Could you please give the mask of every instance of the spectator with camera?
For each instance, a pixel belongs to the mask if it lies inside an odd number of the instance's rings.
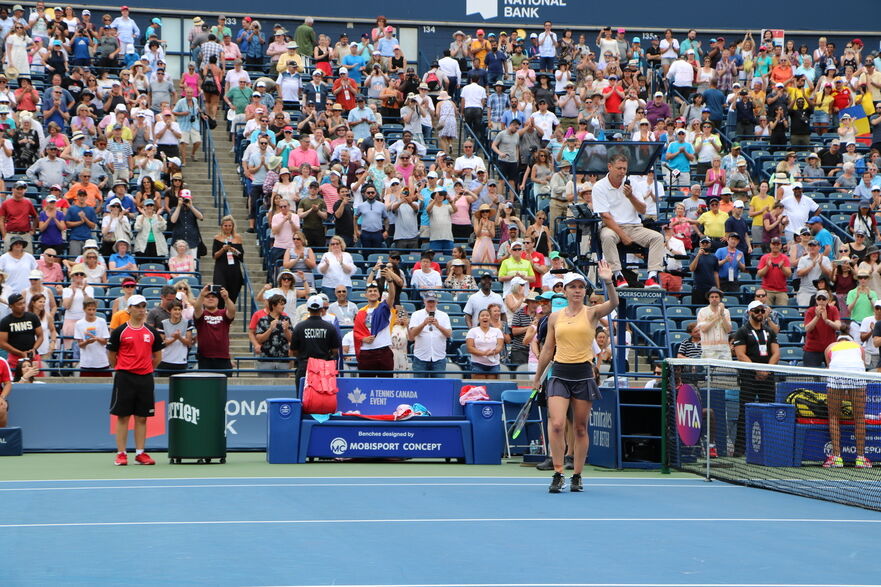
[[[429,378],[442,377],[446,369],[446,347],[447,341],[452,335],[452,327],[448,314],[437,308],[437,294],[432,291],[427,291],[423,294],[424,308],[414,312],[410,318],[410,325],[408,331],[408,339],[414,343],[413,360],[413,369],[418,377],[424,377]]]
[[[199,296],[194,304],[194,320],[197,333],[198,347],[197,357],[199,370],[222,370],[227,377],[231,376],[232,365],[230,354],[230,326],[236,317],[236,308],[225,288],[215,285],[207,285],[202,288]],[[225,308],[219,307],[222,298]]]
[[[757,275],[761,280],[762,289],[767,293],[767,300],[760,300],[771,306],[788,306],[788,281],[793,272],[789,257],[783,253],[783,245],[782,240],[779,236],[771,237],[770,244],[771,251],[763,255],[759,260]]]

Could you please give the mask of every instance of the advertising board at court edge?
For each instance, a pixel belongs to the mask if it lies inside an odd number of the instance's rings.
[[[546,20],[553,20],[557,8],[567,8],[569,0],[466,0],[466,16],[475,14],[479,14],[482,18],[488,20],[500,17],[505,18]]]

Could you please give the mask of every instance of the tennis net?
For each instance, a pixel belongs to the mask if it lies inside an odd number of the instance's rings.
[[[664,466],[696,473],[715,479],[877,510],[881,510],[881,372],[844,371],[704,359],[667,359],[664,364]],[[836,429],[840,432],[840,443],[834,438]]]

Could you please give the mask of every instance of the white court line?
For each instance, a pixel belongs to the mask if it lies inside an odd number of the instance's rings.
[[[110,490],[151,489],[251,488],[299,488],[324,487],[328,488],[367,487],[393,487],[398,488],[415,487],[544,487],[548,484],[543,480],[537,483],[296,483],[210,484],[158,485],[75,486],[59,487],[16,487],[12,488],[0,487],[0,492],[31,492]],[[724,484],[695,484],[691,485],[669,484],[608,483],[587,483],[585,487],[656,488],[689,489],[719,488],[736,489],[745,489],[739,486]]]
[[[511,583],[498,584],[482,583],[450,583],[418,584],[365,584],[335,585],[335,587],[696,587],[700,586],[709,587],[878,587],[877,584],[846,584],[838,583],[834,584],[776,583],[711,583],[703,582],[701,583],[521,583],[517,584]],[[324,585],[309,585],[300,587],[327,587]]]
[[[704,582],[700,583],[523,583],[515,584],[511,583],[499,584],[482,583],[404,584],[365,584],[335,585],[335,587],[696,587],[700,586],[709,587],[877,587],[877,584],[825,584],[785,583],[781,584],[775,583],[711,583]],[[327,587],[323,585],[303,586],[304,587]]]
[[[0,480],[0,484],[19,483],[57,483],[119,481],[123,482],[132,481],[194,481],[217,480],[271,480],[276,479],[289,481],[293,479],[312,480],[392,480],[427,479],[504,480],[516,480],[527,481],[546,478],[541,476],[448,476],[436,475],[414,476],[308,476],[298,477],[292,476],[270,477],[259,476],[251,477],[160,477],[142,478],[138,477],[128,478],[74,479]],[[633,476],[629,477],[615,476],[590,476],[589,479],[612,480],[658,480],[657,474],[650,476]],[[672,477],[664,479],[664,481],[687,482],[704,481],[699,476],[692,477]]]
[[[881,519],[834,519],[812,518],[637,518],[615,517],[593,518],[577,517],[575,518],[458,518],[392,519],[280,520],[225,520],[165,521],[108,522],[31,523],[13,524],[0,524],[0,528],[34,528],[142,526],[259,525],[334,525],[357,524],[445,524],[551,522],[599,522],[664,523],[668,522],[679,523],[784,523],[807,524],[881,524]]]

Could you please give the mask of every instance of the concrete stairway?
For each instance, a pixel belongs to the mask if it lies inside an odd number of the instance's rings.
[[[248,225],[247,219],[248,213],[247,200],[242,197],[242,189],[232,149],[233,145],[225,128],[225,121],[219,118],[217,127],[212,131],[217,162],[222,174],[224,186],[231,215],[235,218],[237,230],[243,237],[245,254],[243,261],[254,290],[247,295],[249,300],[263,287],[266,275],[262,265],[256,235],[246,232]],[[193,193],[196,204],[205,217],[201,225],[202,238],[210,254],[200,260],[203,283],[211,283],[214,262],[210,255],[213,239],[219,229],[219,217],[223,212],[213,205],[208,167],[203,156],[200,160],[188,163],[184,170],[185,183]],[[251,316],[250,306],[244,307],[241,302],[245,295],[244,289],[239,300],[238,315],[232,327],[230,339],[232,357],[252,356],[253,352],[243,325],[249,321]],[[233,383],[237,379],[247,379],[247,384],[255,384],[258,379],[255,373],[243,373],[229,382]],[[233,361],[239,368],[246,369],[258,368],[255,361]],[[285,380],[265,379],[265,384],[274,383]]]

